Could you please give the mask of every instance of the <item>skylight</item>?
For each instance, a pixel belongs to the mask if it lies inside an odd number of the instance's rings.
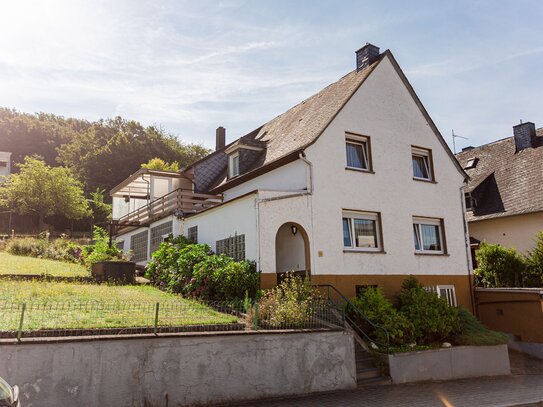
[[[464,168],[465,169],[471,169],[475,168],[479,159],[477,158],[472,158],[468,160]]]

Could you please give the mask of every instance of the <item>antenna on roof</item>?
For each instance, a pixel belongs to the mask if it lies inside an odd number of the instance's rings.
[[[454,133],[454,128],[452,131],[453,150],[454,154],[456,154],[456,147],[455,142],[456,138],[468,139],[469,138],[458,135]]]

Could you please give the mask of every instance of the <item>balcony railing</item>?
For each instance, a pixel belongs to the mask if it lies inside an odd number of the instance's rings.
[[[125,215],[114,221],[120,229],[127,227],[141,226],[152,222],[163,217],[176,213],[183,214],[191,214],[199,212],[219,204],[222,202],[222,195],[217,195],[201,194],[186,190],[181,189],[177,189],[151,202],[144,206]]]

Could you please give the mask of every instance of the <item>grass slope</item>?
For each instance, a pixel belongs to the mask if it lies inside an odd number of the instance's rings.
[[[69,277],[86,277],[90,275],[86,268],[80,265],[60,261],[13,255],[6,252],[0,252],[0,274],[7,274],[46,275]]]
[[[489,346],[505,344],[508,342],[508,338],[506,334],[499,332],[493,331],[487,328],[480,322],[468,311],[464,309],[460,309],[459,315],[461,330],[460,328],[460,333],[455,336],[454,341],[457,345],[474,346]]]
[[[212,324],[236,322],[238,318],[217,311],[201,303],[163,292],[151,286],[121,286],[58,282],[0,280],[0,331],[9,331],[17,329],[20,318],[22,302],[27,302],[23,330],[75,328],[80,329],[130,327],[153,327],[155,316],[155,305],[159,301],[159,326],[175,326],[201,324]]]

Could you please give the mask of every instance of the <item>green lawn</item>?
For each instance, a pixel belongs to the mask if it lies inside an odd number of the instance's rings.
[[[21,256],[17,256],[4,252],[0,252],[0,274],[15,274],[38,275],[45,275],[71,277],[86,277],[90,275],[86,268],[80,265],[58,261]]]
[[[20,319],[22,303],[26,302],[26,307],[23,330],[78,328],[152,327],[155,319],[156,303],[160,303],[159,308],[159,326],[175,326],[201,324],[212,324],[237,322],[237,317],[219,312],[196,301],[184,299],[178,296],[163,292],[151,286],[114,286],[79,283],[0,280],[0,331],[16,330]]]

